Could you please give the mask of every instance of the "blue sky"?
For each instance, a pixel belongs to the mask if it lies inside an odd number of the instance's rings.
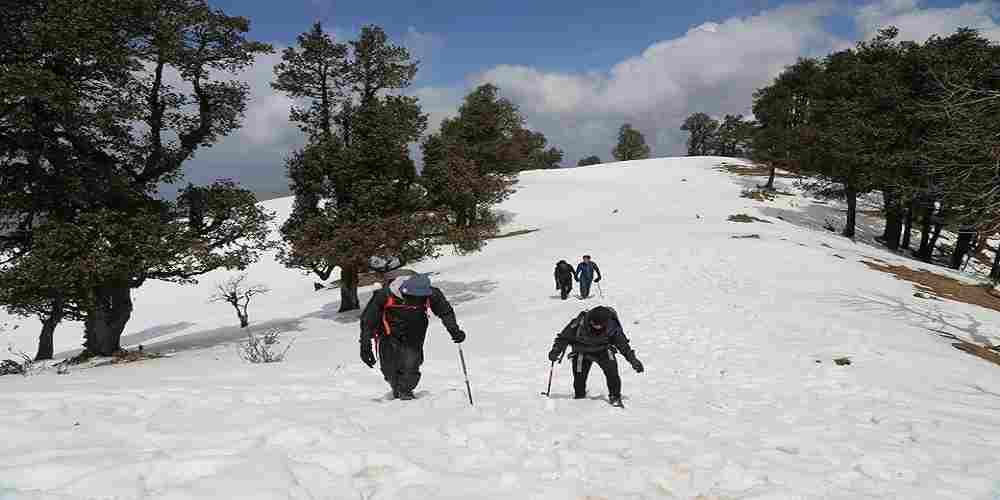
[[[685,116],[699,110],[713,115],[749,113],[752,91],[768,83],[782,68],[802,56],[819,56],[850,45],[888,23],[900,27],[903,37],[921,41],[933,33],[948,33],[960,26],[974,26],[999,42],[998,9],[991,0],[721,0],[690,1],[642,0],[614,2],[551,0],[461,0],[400,2],[385,0],[286,0],[282,1],[209,0],[216,8],[251,19],[252,37],[283,47],[291,43],[317,19],[341,40],[352,37],[363,24],[378,24],[423,62],[411,94],[419,97],[433,127],[457,109],[463,95],[479,83],[492,82],[519,106],[530,127],[544,133],[552,144],[566,151],[564,166],[573,166],[580,157],[595,154],[608,161],[618,126],[629,121],[644,133],[656,156],[682,155],[686,136],[677,129]],[[199,183],[222,177],[232,178],[258,191],[276,191],[285,188],[283,159],[303,138],[287,121],[288,100],[268,87],[278,54],[258,58],[257,64],[241,77],[250,83],[252,92],[243,129],[200,154],[187,166],[188,179]]]

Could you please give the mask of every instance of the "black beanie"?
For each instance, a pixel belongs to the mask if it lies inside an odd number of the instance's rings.
[[[614,314],[610,308],[603,306],[599,306],[590,310],[587,315],[588,321],[592,323],[605,324],[611,319],[613,318]]]

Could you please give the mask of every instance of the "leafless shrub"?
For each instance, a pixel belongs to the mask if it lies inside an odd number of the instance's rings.
[[[251,331],[247,331],[247,340],[239,346],[240,357],[246,361],[254,364],[265,363],[281,362],[294,343],[294,339],[290,342],[279,352],[282,343],[280,337],[282,333],[279,329],[271,329],[259,335]]]
[[[0,375],[8,375],[17,374],[25,376],[29,376],[37,373],[41,369],[40,365],[36,365],[32,357],[20,350],[15,350],[13,346],[8,346],[8,351],[15,359],[6,359],[0,362]]]
[[[266,286],[258,284],[250,285],[246,284],[247,275],[244,273],[230,279],[223,283],[217,284],[216,293],[211,296],[209,302],[225,302],[233,306],[239,319],[241,328],[247,327],[249,323],[248,318],[248,306],[254,296],[270,292]]]

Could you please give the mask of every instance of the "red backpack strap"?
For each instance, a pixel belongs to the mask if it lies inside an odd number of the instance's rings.
[[[391,327],[386,314],[389,308],[398,308],[414,310],[420,308],[420,306],[397,303],[396,297],[390,293],[386,302],[383,308],[382,318],[383,326],[383,334],[386,336],[391,336]],[[428,296],[423,305],[425,315],[431,306],[431,300]]]

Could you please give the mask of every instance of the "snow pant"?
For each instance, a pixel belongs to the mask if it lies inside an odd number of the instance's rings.
[[[575,398],[584,398],[586,394],[586,383],[592,363],[596,362],[605,375],[608,389],[609,397],[621,397],[621,381],[615,356],[609,351],[599,351],[595,353],[578,353],[571,355],[573,359],[574,388]]]
[[[379,343],[379,353],[380,367],[385,379],[390,385],[393,391],[393,395],[397,396],[415,390],[421,376],[419,369],[423,361],[423,338],[417,342],[413,339],[400,340],[393,337],[382,337]]]
[[[559,288],[562,300],[566,300],[571,292],[573,287],[573,283],[570,279],[559,283]]]
[[[586,280],[580,280],[580,290],[581,298],[587,298],[589,297],[592,281]]]

